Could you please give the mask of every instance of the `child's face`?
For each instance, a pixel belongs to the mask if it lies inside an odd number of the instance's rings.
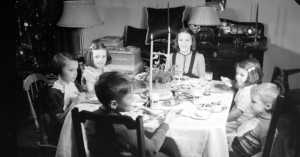
[[[66,60],[65,66],[63,67],[61,77],[65,82],[73,82],[75,81],[77,76],[78,62],[73,60]]]
[[[178,34],[178,44],[180,51],[185,52],[190,51],[192,44],[192,36],[188,33],[184,32],[180,32],[182,33]]]
[[[131,106],[133,101],[133,95],[131,92],[129,93],[122,98],[118,103],[118,105],[117,110],[121,112],[126,112],[131,110]]]
[[[246,81],[247,81],[248,77],[248,71],[245,69],[238,67],[236,69],[236,73],[235,77],[238,87],[240,87],[244,86]]]
[[[105,66],[107,59],[107,55],[106,50],[102,49],[97,49],[99,50],[92,50],[93,52],[93,60],[96,67],[97,68],[103,68]]]
[[[263,102],[258,94],[252,94],[251,97],[251,103],[252,103],[251,107],[253,111],[257,114],[265,112],[267,112],[265,111],[271,109],[271,105],[269,104],[267,104]]]

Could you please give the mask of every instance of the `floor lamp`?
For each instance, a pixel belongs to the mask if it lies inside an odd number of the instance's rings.
[[[84,29],[87,28],[97,25],[102,24],[102,22],[99,17],[96,11],[94,0],[76,0],[72,1],[66,0],[64,2],[64,6],[62,15],[60,19],[57,24],[57,26],[63,27],[74,28],[79,28],[80,30],[80,56],[83,57],[84,53]]]

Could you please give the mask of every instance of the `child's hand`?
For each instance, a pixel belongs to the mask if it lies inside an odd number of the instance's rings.
[[[220,77],[222,82],[224,82],[224,84],[230,87],[232,87],[232,82],[228,77],[224,77],[222,76]]]
[[[164,122],[168,124],[172,122],[173,119],[174,121],[176,114],[176,112],[172,110],[168,112],[165,118]]]
[[[86,94],[84,93],[79,93],[77,97],[71,98],[72,105],[75,105],[80,103],[84,101],[85,99],[86,101]]]

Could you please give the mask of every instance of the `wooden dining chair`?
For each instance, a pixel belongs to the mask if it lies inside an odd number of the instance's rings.
[[[280,96],[278,97],[276,105],[274,106],[273,113],[271,121],[266,140],[265,145],[263,152],[263,157],[270,157],[270,153],[271,153],[273,145],[273,142],[275,138],[275,132],[277,128],[279,120],[282,116],[287,115],[291,115],[288,117],[292,117],[292,119],[296,119],[294,118],[297,117],[297,112],[295,115],[295,110],[297,102],[300,102],[300,92],[296,91],[300,89],[290,89],[289,82],[289,76],[293,74],[300,73],[300,69],[282,69],[278,67],[274,67],[273,73],[272,77],[271,82],[277,85],[280,89]],[[295,123],[291,125],[290,131],[291,130],[296,130],[293,128],[299,128],[294,120],[291,120]],[[297,100],[298,101],[293,100],[296,98]],[[299,144],[300,143],[295,144],[298,146]],[[294,139],[291,140],[294,141]]]
[[[285,103],[285,98],[283,96],[279,96],[277,99],[276,103],[274,104],[272,112],[272,116],[269,128],[266,139],[265,144],[263,149],[263,153],[262,157],[270,157],[270,154],[272,147],[278,122],[280,117],[282,114],[282,108],[284,107]]]
[[[277,67],[274,67],[272,76],[271,81],[272,82],[279,86],[280,90],[280,94],[283,95],[288,91],[290,90],[289,81],[289,80],[290,75],[297,74],[295,73],[300,73],[300,68],[292,69],[280,69],[282,68],[275,66]]]
[[[26,77],[23,81],[23,89],[25,90],[30,110],[30,112],[34,122],[35,129],[39,136],[39,140],[37,144],[37,145],[39,149],[39,155],[42,156],[47,156],[47,154],[52,157],[56,150],[56,146],[51,144],[49,144],[47,132],[46,128],[47,122],[49,118],[47,116],[44,111],[45,109],[45,104],[40,104],[43,103],[42,98],[42,94],[48,87],[48,81],[46,77],[41,74],[35,73],[33,73]]]
[[[87,152],[86,154],[85,148],[82,129],[81,124],[83,124],[86,120],[90,120],[96,122],[96,123],[101,125],[101,130],[105,130],[101,133],[105,133],[104,137],[115,138],[116,136],[113,128],[113,124],[123,124],[128,128],[135,128],[137,131],[137,141],[138,147],[137,151],[138,157],[145,157],[145,143],[144,134],[143,121],[141,116],[138,116],[134,122],[130,117],[126,116],[114,116],[100,115],[96,113],[87,111],[81,111],[79,112],[78,108],[74,108],[73,110],[72,108],[72,117],[76,143],[78,156],[81,157],[87,157]],[[107,142],[106,145],[110,145]],[[115,153],[117,152],[113,152],[111,153]],[[122,156],[121,153],[120,156]],[[111,154],[106,154],[109,155]]]
[[[287,94],[286,92],[286,103],[288,103],[290,107],[289,112],[286,114],[290,115],[290,126],[288,130],[289,130],[289,138],[288,138],[290,150],[291,148],[294,152],[294,156],[292,157],[299,157],[300,155],[300,149],[299,151],[300,145],[300,138],[299,134],[300,130],[300,125],[299,121],[300,117],[300,90],[298,90],[292,89],[294,90],[290,90]]]

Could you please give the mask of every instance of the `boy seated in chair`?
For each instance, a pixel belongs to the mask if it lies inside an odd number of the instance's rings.
[[[231,146],[230,157],[246,157],[255,156],[256,157],[261,156],[262,152],[265,142],[271,120],[272,114],[272,109],[279,94],[279,89],[275,84],[271,83],[262,83],[262,84],[255,86],[251,90],[251,101],[252,103],[251,108],[256,116],[244,122],[238,127],[236,131],[228,134],[229,142]],[[233,140],[231,144],[232,138]]]
[[[108,156],[114,157],[121,156],[136,156],[137,148],[137,140],[136,129],[132,129],[128,128],[124,125],[120,124],[114,124],[113,127],[115,133],[115,137],[108,137],[104,132],[105,129],[101,124],[90,121],[86,121],[86,132],[90,157],[103,156]],[[119,113],[130,110],[130,105],[133,99],[131,92],[132,87],[130,81],[122,74],[118,72],[104,72],[99,78],[96,82],[95,87],[95,92],[97,97],[102,104],[102,106],[96,112],[97,114],[108,115],[122,115]],[[171,113],[166,116],[164,121],[160,125],[151,137],[149,138],[145,136],[145,153],[147,157],[164,157],[171,156],[173,157],[178,156],[179,153],[172,153],[174,148],[169,147],[172,143],[166,142],[166,134],[169,128],[169,122],[175,114]]]

